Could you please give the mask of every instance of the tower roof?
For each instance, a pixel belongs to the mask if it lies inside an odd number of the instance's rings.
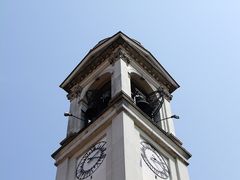
[[[149,73],[156,79],[162,83],[168,88],[170,93],[176,90],[179,86],[178,84],[164,68],[152,54],[146,49],[136,40],[129,37],[120,31],[111,37],[102,40],[91,49],[83,59],[68,76],[61,84],[60,87],[64,89],[65,91],[70,92],[70,89],[76,84],[82,80],[99,65],[104,61],[109,58],[115,49],[120,46],[127,51],[130,59],[139,63],[144,67],[148,69],[148,73]]]

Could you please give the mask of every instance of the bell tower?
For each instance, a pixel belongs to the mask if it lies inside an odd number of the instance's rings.
[[[178,117],[171,113],[170,103],[172,98],[172,94],[179,86],[177,83],[148,50],[147,50],[137,41],[127,36],[121,32],[118,33],[99,42],[83,59],[63,82],[60,87],[68,93],[67,97],[70,102],[70,106],[69,113],[64,114],[69,117],[66,138],[60,143],[61,147],[52,154],[57,168],[56,180],[161,180],[165,179],[170,180],[189,180],[188,169],[188,160],[191,156],[189,152],[183,148],[181,141],[175,135],[173,119]]]

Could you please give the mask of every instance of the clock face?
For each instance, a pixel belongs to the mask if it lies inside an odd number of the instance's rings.
[[[102,163],[104,160],[106,156],[106,142],[104,141],[100,141],[88,150],[82,157],[77,166],[76,173],[76,175],[77,179],[81,180],[86,178],[92,175]]]
[[[169,176],[169,169],[164,157],[155,150],[151,145],[147,143],[142,141],[141,144],[141,155],[143,159],[147,165],[155,175],[163,179],[167,179]]]

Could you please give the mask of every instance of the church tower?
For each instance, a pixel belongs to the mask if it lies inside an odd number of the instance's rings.
[[[179,118],[175,115],[172,115],[170,104],[172,98],[172,94],[179,86],[177,83],[148,50],[147,50],[137,41],[127,36],[121,32],[99,42],[84,58],[63,82],[60,86],[68,93],[67,96],[70,103],[70,108],[69,113],[65,113],[65,116],[69,116],[66,138],[60,143],[61,147],[52,154],[57,168],[56,180],[164,180],[189,180],[188,169],[188,160],[191,156],[189,152],[183,148],[181,141],[175,135],[173,118]]]

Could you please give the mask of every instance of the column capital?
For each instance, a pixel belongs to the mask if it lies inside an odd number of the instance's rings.
[[[80,96],[81,93],[83,88],[81,88],[83,87],[78,84],[77,84],[71,89],[70,93],[67,94],[67,99],[71,101],[75,98],[79,96]]]

